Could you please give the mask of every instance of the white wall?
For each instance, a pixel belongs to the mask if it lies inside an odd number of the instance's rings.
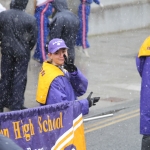
[[[105,6],[102,8],[98,6],[96,7],[92,7],[91,12],[89,19],[89,35],[93,35],[109,33],[122,31],[127,30],[142,28],[146,27],[150,25],[150,2],[146,0],[143,0],[139,3],[136,2],[132,3],[121,4],[119,5]]]

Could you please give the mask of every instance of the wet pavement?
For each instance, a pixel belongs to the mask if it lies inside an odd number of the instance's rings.
[[[86,98],[91,91],[93,91],[93,96],[99,96],[102,98],[97,105],[91,108],[89,114],[93,114],[98,113],[108,107],[110,108],[116,105],[125,103],[130,101],[135,100],[139,101],[140,89],[140,78],[136,69],[135,62],[135,57],[141,45],[145,38],[149,36],[150,27],[145,29],[135,30],[131,31],[112,34],[97,36],[89,37],[89,42],[91,46],[87,51],[88,51],[90,57],[87,57],[81,48],[76,50],[76,59],[75,64],[83,73],[87,78],[89,82],[87,93],[78,99]],[[38,76],[38,74],[41,67],[41,64],[40,64],[31,58],[29,65],[28,72],[28,80],[25,95],[25,106],[29,107],[29,108],[38,106],[39,104],[35,101]],[[33,50],[32,53],[33,56]]]
[[[89,81],[89,85],[87,93],[93,90],[95,96],[100,96],[101,98],[100,102],[94,107],[90,108],[90,115],[99,114],[101,110],[105,111],[106,106],[107,108],[108,106],[110,111],[112,106],[120,104],[127,103],[130,101],[136,100],[139,101],[140,93],[140,84],[141,80],[136,68],[135,62],[135,58],[141,45],[145,39],[149,34],[150,28],[135,30],[124,32],[114,34],[102,35],[104,36],[90,37],[89,40],[91,46],[88,50],[90,58],[83,57],[83,55],[79,55],[79,51],[77,55],[78,61],[77,66],[83,70]]]

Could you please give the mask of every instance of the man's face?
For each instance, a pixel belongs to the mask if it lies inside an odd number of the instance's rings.
[[[48,55],[52,61],[52,64],[59,66],[63,65],[64,63],[64,53],[67,57],[67,49],[63,48],[60,49],[54,53],[52,53],[54,54],[50,53]]]

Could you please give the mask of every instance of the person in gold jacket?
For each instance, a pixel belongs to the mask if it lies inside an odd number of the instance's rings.
[[[150,36],[146,38],[140,48],[138,54],[136,58],[136,64],[138,72],[141,78],[141,83],[140,100],[140,134],[143,135],[142,140],[141,150],[149,150],[150,148]]]
[[[88,84],[88,80],[85,77],[80,71],[74,64],[69,64],[67,61],[67,50],[68,48],[65,43],[64,40],[56,38],[50,41],[48,47],[48,54],[49,60],[43,63],[42,68],[39,74],[38,86],[37,91],[36,99],[41,105],[45,105],[54,104],[67,101],[72,101],[77,100],[77,97],[81,96],[86,92]],[[81,103],[82,107],[82,111],[83,115],[88,113],[89,112],[89,108],[97,102],[99,101],[100,97],[97,97],[91,98],[92,93],[91,92],[87,99],[82,100],[78,101]]]

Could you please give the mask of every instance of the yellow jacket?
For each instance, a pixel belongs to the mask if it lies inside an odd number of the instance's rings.
[[[139,52],[138,57],[145,56],[150,56],[150,36],[148,37],[147,37],[140,48]]]
[[[38,85],[37,89],[36,98],[37,102],[42,103],[40,104],[45,104],[46,102],[47,97],[49,88],[52,82],[56,77],[60,76],[64,76],[64,73],[56,66],[46,62],[44,62],[41,70],[39,74]]]

